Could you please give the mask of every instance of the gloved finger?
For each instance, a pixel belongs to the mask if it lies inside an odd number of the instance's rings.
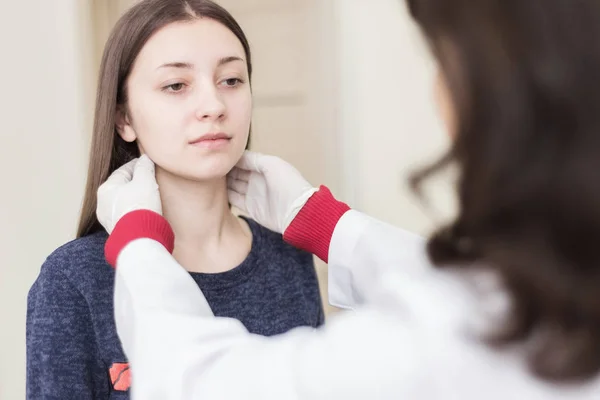
[[[237,180],[240,180],[248,182],[250,178],[251,174],[251,172],[237,167],[234,167],[227,176]]]
[[[240,194],[246,194],[248,190],[248,183],[247,181],[237,180],[230,177],[228,177],[227,180],[227,187],[230,191],[231,190]]]
[[[134,167],[133,174],[133,180],[149,180],[155,183],[155,166],[154,164],[147,155],[142,155],[138,160]]]
[[[246,199],[245,195],[243,195],[232,190],[228,190],[228,195],[229,203],[244,212],[247,212],[245,199]]]
[[[106,188],[107,187],[112,187],[122,185],[127,183],[131,181],[133,177],[134,171],[135,166],[138,159],[133,159],[116,170],[111,174],[102,186]]]
[[[244,170],[258,172],[262,172],[263,170],[260,160],[266,156],[259,153],[248,150],[246,150],[236,165],[236,167]]]

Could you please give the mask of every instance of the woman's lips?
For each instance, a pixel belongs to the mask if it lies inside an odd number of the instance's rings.
[[[213,133],[204,135],[197,139],[193,140],[190,144],[196,147],[200,147],[208,149],[219,149],[224,147],[228,145],[231,139],[229,136],[223,133],[219,133],[211,134]]]

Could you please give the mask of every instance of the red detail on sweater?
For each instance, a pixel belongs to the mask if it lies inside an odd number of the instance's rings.
[[[147,238],[155,240],[161,243],[171,254],[174,248],[174,234],[170,225],[166,219],[159,214],[149,210],[137,210],[128,213],[119,220],[108,239],[105,245],[105,256],[107,261],[111,266],[116,267],[117,258],[124,247],[129,243],[134,240],[142,238]]]
[[[117,391],[126,391],[130,388],[131,384],[131,375],[130,368],[128,363],[113,363],[109,370],[110,379],[114,390]]]
[[[350,208],[349,206],[336,200],[328,188],[324,186],[320,186],[319,190],[312,195],[290,224],[284,233],[284,240],[296,247],[312,253],[324,261],[328,262],[329,247],[334,230],[339,220]]]

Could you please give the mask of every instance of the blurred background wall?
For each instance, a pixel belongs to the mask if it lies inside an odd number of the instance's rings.
[[[433,222],[405,185],[405,176],[443,151],[447,143],[434,109],[432,94],[434,67],[401,0],[220,0],[222,4],[237,18],[250,40],[255,64],[253,87],[255,98],[253,150],[280,155],[295,165],[314,184],[326,184],[353,207],[413,231],[427,234]],[[92,123],[96,76],[102,48],[113,23],[135,0],[34,0],[3,4],[0,37],[2,90],[0,96],[3,145],[0,149],[1,192],[0,219],[0,399],[21,399],[25,393],[25,321],[27,293],[48,253],[73,238],[83,192]],[[444,216],[452,212],[454,203],[444,176],[430,185],[431,200]],[[326,265],[317,264],[326,296]]]
[[[1,9],[0,39],[2,88],[0,92],[0,113],[2,145],[0,149],[1,192],[0,201],[0,400],[25,399],[25,331],[26,297],[44,259],[55,248],[73,237],[85,179],[91,111],[89,40],[90,21],[82,8],[85,3],[80,0],[33,0],[24,2],[2,2]]]

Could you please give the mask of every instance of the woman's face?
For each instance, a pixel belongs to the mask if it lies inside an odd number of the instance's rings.
[[[117,129],[124,140],[131,142],[136,140],[141,151],[149,156],[159,169],[183,178],[198,181],[223,177],[229,172],[243,154],[248,138],[251,120],[252,100],[244,48],[235,35],[223,25],[211,19],[199,19],[192,22],[183,22],[170,24],[156,32],[143,47],[135,62],[127,82],[128,108],[118,112]]]

